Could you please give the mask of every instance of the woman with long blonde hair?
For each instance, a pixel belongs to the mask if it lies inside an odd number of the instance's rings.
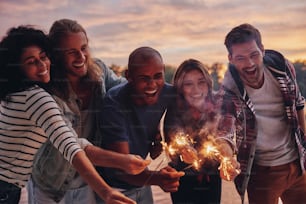
[[[212,79],[205,65],[199,61],[194,59],[188,59],[181,63],[176,72],[173,79],[173,83],[177,93],[177,98],[176,103],[168,109],[165,118],[165,137],[166,143],[170,146],[178,137],[184,137],[184,141],[188,141],[189,145],[181,152],[176,152],[170,156],[171,158],[170,166],[174,167],[176,170],[184,171],[185,175],[180,180],[180,185],[177,192],[171,193],[171,197],[174,204],[185,203],[199,204],[212,203],[220,203],[221,195],[221,179],[218,170],[219,163],[214,160],[208,160],[201,166],[198,169],[192,168],[192,165],[197,158],[197,154],[201,149],[204,142],[210,140],[217,128],[218,118],[218,112],[220,101],[217,94],[213,92],[212,83]]]
[[[92,58],[89,46],[89,42],[87,34],[85,30],[77,21],[68,19],[61,19],[54,22],[49,31],[49,37],[52,47],[51,57],[54,67],[51,71],[51,81],[48,87],[49,91],[53,94],[63,111],[65,116],[71,121],[73,128],[78,134],[81,140],[89,141],[96,145],[101,138],[99,124],[99,119],[101,112],[101,108],[103,97],[107,89],[126,80],[122,78],[117,77],[101,60]],[[48,142],[40,151],[35,161],[35,166],[33,171],[32,182],[30,186],[30,198],[34,198],[33,202],[64,203],[95,203],[95,197],[94,193],[89,186],[85,183],[72,166],[67,163]]]

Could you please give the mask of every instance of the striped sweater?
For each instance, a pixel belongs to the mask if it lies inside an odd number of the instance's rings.
[[[64,121],[60,110],[53,98],[44,90],[36,86],[35,86],[24,91],[11,94],[8,102],[5,101],[1,101],[0,112],[0,180],[2,180],[16,185],[20,187],[24,187],[31,174],[33,165],[34,156],[43,143],[49,138],[53,144],[64,156],[69,162],[72,162],[73,158],[78,151],[82,150],[76,140],[77,136],[71,130]]]

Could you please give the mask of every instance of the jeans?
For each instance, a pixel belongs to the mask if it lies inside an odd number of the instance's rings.
[[[95,194],[93,190],[87,185],[84,186],[76,189],[72,189],[67,191],[62,199],[58,202],[55,201],[42,190],[36,186],[34,182],[31,179],[28,183],[27,187],[28,191],[28,197],[29,203],[34,204],[73,204],[96,204]]]
[[[150,186],[143,186],[145,187],[136,188],[122,191],[120,190],[121,194],[122,193],[133,200],[137,202],[137,204],[153,204],[153,198],[152,191]],[[105,204],[103,200],[96,195],[97,200],[97,204]]]
[[[0,180],[0,204],[18,204],[20,199],[21,191],[22,190],[18,187],[12,184]]]
[[[271,167],[265,166],[254,165],[248,186],[247,190],[248,194],[249,204],[278,204],[278,198],[281,198],[283,204],[306,204],[306,173],[302,174],[301,167],[300,169],[299,159],[284,165],[276,166]]]

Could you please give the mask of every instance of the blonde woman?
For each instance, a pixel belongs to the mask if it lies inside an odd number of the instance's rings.
[[[218,162],[213,160],[205,163],[200,169],[189,168],[196,156],[202,145],[208,138],[211,135],[216,131],[218,119],[218,108],[219,102],[216,94],[213,93],[212,86],[212,79],[204,65],[200,61],[193,59],[188,59],[179,66],[174,76],[173,82],[177,92],[177,98],[176,103],[168,109],[165,118],[165,139],[168,144],[172,143],[177,135],[183,136],[190,141],[190,147],[185,149],[188,153],[180,155],[178,154],[172,155],[172,162],[169,164],[176,169],[185,171],[185,175],[180,180],[180,185],[177,192],[171,193],[171,197],[174,204],[185,203],[199,204],[212,203],[220,203],[221,193],[221,179],[218,170]]]
[[[53,23],[49,31],[49,38],[51,42],[51,59],[54,65],[51,71],[51,79],[48,88],[55,97],[63,111],[65,116],[71,121],[73,128],[82,139],[88,140],[94,144],[102,138],[99,127],[99,116],[101,112],[102,101],[107,89],[115,85],[126,81],[126,79],[116,76],[101,60],[93,58],[90,51],[89,42],[86,30],[77,21],[69,19],[59,19]],[[94,192],[86,183],[72,166],[64,160],[55,148],[48,141],[40,150],[38,155],[35,160],[35,166],[33,170],[32,182],[29,186],[29,196],[35,203],[95,203],[95,197]]]

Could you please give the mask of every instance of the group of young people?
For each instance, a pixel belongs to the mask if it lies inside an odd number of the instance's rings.
[[[156,49],[149,47],[139,47],[130,53],[125,77],[117,77],[101,60],[91,57],[86,31],[76,20],[61,19],[54,22],[47,36],[42,30],[28,26],[22,26],[11,28],[0,42],[0,102],[0,203],[19,203],[21,188],[27,186],[29,203],[100,203],[114,204],[127,203],[148,204],[154,202],[150,185],[157,185],[166,192],[170,192],[173,204],[221,203],[221,179],[233,180],[243,203],[246,190],[249,203],[259,203],[276,204],[280,197],[284,204],[295,203],[306,203],[305,195],[306,191],[306,146],[304,113],[303,109],[305,101],[298,88],[293,65],[278,52],[264,49],[259,30],[249,24],[242,24],[233,28],[225,37],[225,45],[228,51],[229,65],[220,90],[213,91],[212,80],[205,65],[196,59],[187,59],[179,65],[173,78],[173,84],[166,83],[164,78],[165,66],[161,55]],[[170,145],[179,134],[191,141],[188,147],[178,154],[172,154],[169,165],[159,170],[149,170],[147,156],[155,159],[163,150],[166,144]],[[191,167],[205,142],[213,138],[218,145],[218,152],[229,160],[213,160],[206,162],[199,168]],[[223,162],[227,162],[228,168],[222,168]],[[163,126],[161,130],[161,120],[165,114]]]

